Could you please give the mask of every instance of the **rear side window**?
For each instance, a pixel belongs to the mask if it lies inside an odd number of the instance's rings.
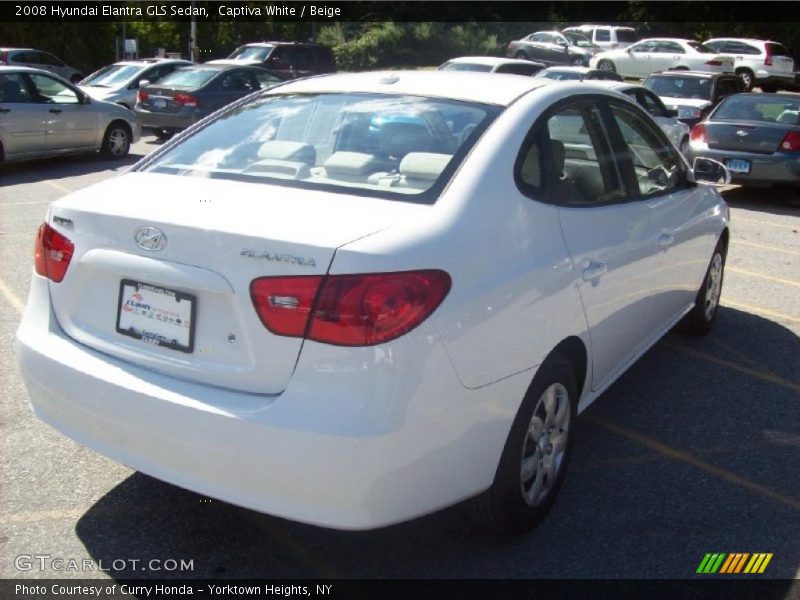
[[[626,197],[616,163],[611,160],[612,154],[599,109],[590,102],[580,102],[556,112],[534,131],[528,147],[524,147],[518,158],[515,170],[517,182],[522,191],[528,195],[558,204],[577,205],[588,205],[612,201]]]
[[[528,65],[524,64],[505,64],[507,65],[502,65],[496,69],[495,73],[505,73],[529,76],[534,74],[541,70],[541,67],[532,64]]]
[[[782,44],[774,43],[767,43],[766,45],[767,53],[773,56],[784,56],[789,57],[790,55],[787,50]]]
[[[610,30],[606,29],[595,29],[595,42],[607,42],[611,41],[611,37]]]
[[[267,95],[231,110],[156,158],[146,170],[177,175],[255,182],[432,203],[480,133],[500,111],[498,107],[421,97],[366,94],[323,93]]]
[[[30,94],[25,84],[21,75],[17,73],[0,73],[0,103],[26,103],[31,101]]]
[[[190,89],[199,88],[221,72],[216,69],[200,69],[190,68],[176,71],[159,81],[158,85],[164,87]]]
[[[734,41],[724,43],[724,44],[720,50],[718,46],[716,51],[724,53],[747,55],[758,55],[762,54],[761,50],[751,45],[742,42]]]
[[[630,29],[617,29],[616,32],[617,41],[627,43],[633,43],[638,41],[638,37],[635,31]]]

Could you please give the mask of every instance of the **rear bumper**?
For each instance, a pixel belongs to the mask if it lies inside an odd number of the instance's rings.
[[[274,396],[240,393],[180,380],[131,365],[90,349],[65,336],[51,311],[48,281],[34,273],[26,312],[17,333],[17,354],[34,412],[44,421],[81,444],[154,477],[241,506],[303,522],[345,529],[369,529],[405,520],[451,505],[490,486],[515,411],[530,381],[531,373],[520,374],[478,390],[466,390],[458,381],[434,329],[424,325],[403,337],[409,341],[389,348],[346,349],[306,342],[296,372],[284,393]]]
[[[731,172],[732,183],[743,184],[789,184],[800,185],[800,153],[775,153],[767,155],[716,149],[702,148],[690,144],[687,154],[690,165],[695,157],[703,157],[713,159],[725,164],[727,160],[734,159],[749,161],[751,166],[749,174]]]
[[[755,81],[756,85],[763,84],[770,84],[790,86],[794,84],[794,73],[788,73],[784,75],[780,74],[772,74],[766,71],[757,71],[755,74]]]
[[[175,131],[185,129],[200,120],[204,115],[198,115],[196,109],[184,109],[177,113],[168,113],[152,112],[142,109],[137,105],[136,112],[139,122],[143,128],[150,128],[174,130]]]

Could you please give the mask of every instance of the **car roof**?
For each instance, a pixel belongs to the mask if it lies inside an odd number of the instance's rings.
[[[613,29],[617,30],[624,29],[628,30],[635,31],[635,28],[629,26],[609,25],[585,24],[584,25],[574,26],[568,27],[563,30],[585,30],[599,28]]]
[[[686,76],[700,78],[719,78],[721,77],[736,78],[740,77],[734,73],[724,73],[700,71],[684,70],[670,70],[668,71],[658,71],[651,74],[650,76],[684,77]]]
[[[532,90],[553,83],[546,80],[505,74],[455,71],[379,71],[360,73],[342,73],[303,78],[272,88],[268,94],[293,93],[343,93],[352,92],[433,97],[451,100],[508,106],[519,97]]]
[[[663,37],[653,37],[649,38],[639,39],[637,43],[652,41],[665,41],[683,43],[699,43],[692,39],[683,38]]]
[[[115,62],[114,65],[131,65],[140,66],[152,64],[159,64],[175,62],[181,64],[195,64],[190,61],[184,59],[168,58],[144,58],[140,59],[135,59]]]
[[[0,52],[11,51],[25,50],[26,51],[35,50],[34,48],[24,47],[0,47]]]
[[[619,91],[621,92],[625,90],[636,89],[648,89],[644,86],[639,84],[621,81],[607,80],[591,80],[591,83],[600,86]]]
[[[41,69],[28,67],[18,66],[0,66],[0,73],[17,72],[28,72],[32,73],[43,74],[51,76],[60,77],[52,72]]]
[[[591,71],[595,71],[597,69],[592,69],[588,67],[578,66],[566,66],[553,66],[546,69],[543,71],[552,72],[574,72],[583,74],[587,73]]]
[[[306,42],[284,41],[262,41],[258,42],[252,42],[241,44],[236,48],[252,46],[261,47],[285,45],[308,46],[322,46],[321,44]]]
[[[447,60],[444,64],[450,63],[469,64],[477,64],[491,66],[510,64],[523,64],[536,66],[536,64],[531,61],[519,59],[485,56],[464,56]]]
[[[753,38],[726,37],[716,37],[714,38],[710,38],[705,42],[718,41],[738,41],[752,43],[781,43],[771,40],[765,40]]]

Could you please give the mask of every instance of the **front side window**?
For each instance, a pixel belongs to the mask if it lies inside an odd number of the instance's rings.
[[[678,44],[674,42],[661,42],[656,46],[655,52],[664,53],[673,53],[682,54],[686,51]]]
[[[657,44],[657,41],[647,41],[635,45],[631,47],[631,52],[638,53],[648,53],[653,52]]]
[[[706,45],[691,41],[687,42],[687,44],[690,47],[696,52],[704,54],[714,53],[716,52]]]
[[[633,107],[612,103],[611,111],[628,151],[628,155],[632,163],[635,180],[633,196],[647,197],[671,191],[685,182],[684,166],[669,142],[658,129]]]
[[[35,102],[46,103],[69,104],[79,104],[80,100],[76,92],[59,81],[51,77],[30,72],[29,76],[35,88],[36,92]]]
[[[244,71],[233,71],[223,76],[219,85],[223,91],[230,92],[251,92],[261,88],[256,86],[248,72]]]
[[[431,203],[480,133],[500,111],[499,107],[421,97],[374,94],[321,93],[273,95],[264,96],[227,112],[147,165],[147,171],[187,176],[250,181]]]

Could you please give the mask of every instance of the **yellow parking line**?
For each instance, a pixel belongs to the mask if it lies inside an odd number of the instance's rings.
[[[51,180],[45,180],[45,183],[49,185],[53,188],[67,194],[72,193],[72,190],[62,185]]]
[[[768,245],[760,244],[739,240],[735,240],[733,245],[742,245],[766,250],[774,252],[783,253],[792,255],[796,256],[800,256],[800,251],[786,249]]]
[[[800,281],[791,280],[772,276],[759,273],[726,265],[726,271],[749,276],[763,279],[774,282],[793,286],[800,287]]]
[[[21,315],[24,311],[24,304],[22,300],[18,298],[2,279],[0,279],[0,293],[15,310]]]
[[[797,229],[800,225],[796,224],[776,223],[778,222],[767,221],[742,217],[734,215],[731,220],[735,225],[735,222],[741,221],[758,224],[771,226],[775,227],[793,229]]]
[[[787,321],[795,323],[800,323],[800,318],[795,317],[748,304],[735,302],[725,299],[722,304],[729,307],[739,309],[750,312],[754,314],[775,318],[775,319]]]
[[[730,483],[800,511],[800,499],[786,496],[767,487],[752,481],[725,469],[717,467],[698,458],[687,452],[680,451],[638,432],[586,414],[585,418],[590,422],[657,452],[670,459],[683,462]]]
[[[692,356],[742,373],[747,375],[785,388],[800,395],[800,383],[789,380],[772,373],[760,370],[737,363],[682,345],[671,342],[665,342],[665,346]]]

